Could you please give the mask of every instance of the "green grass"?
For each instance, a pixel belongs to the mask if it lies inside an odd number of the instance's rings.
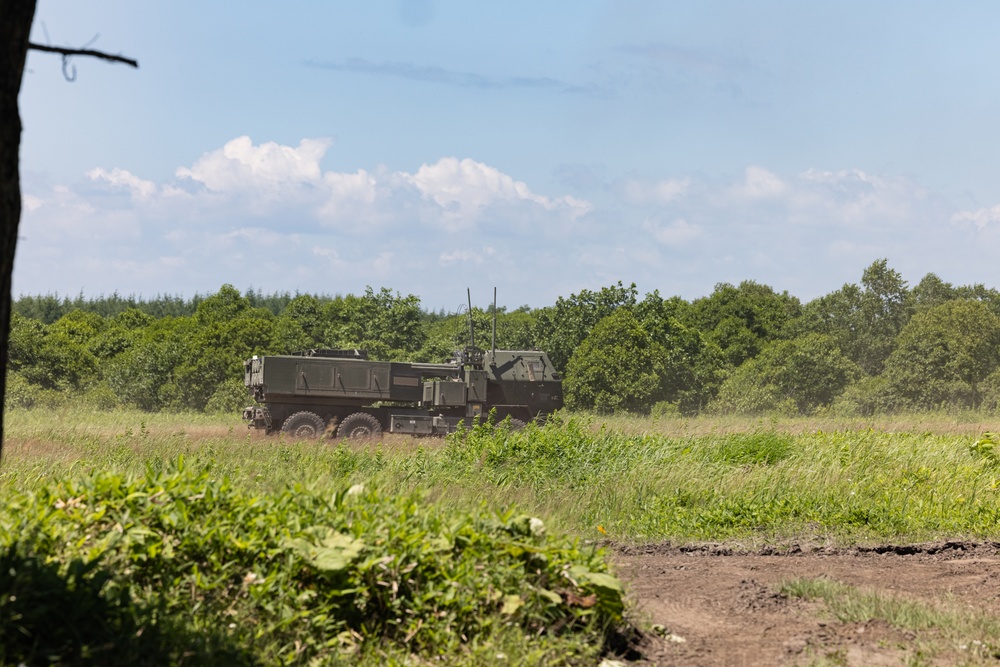
[[[442,440],[387,437],[381,442],[362,445],[335,441],[297,442],[250,433],[235,419],[116,412],[104,416],[70,412],[55,416],[31,411],[9,413],[4,466],[0,478],[5,487],[19,489],[72,472],[111,469],[140,473],[148,465],[158,466],[183,454],[193,464],[207,466],[252,493],[276,493],[295,483],[319,492],[360,482],[389,494],[423,491],[435,503],[451,508],[484,504],[499,509],[516,506],[582,538],[646,541],[668,539],[681,542],[712,540],[774,541],[823,540],[839,543],[882,541],[912,542],[942,538],[995,538],[1000,530],[1000,464],[974,447],[979,438],[964,424],[917,431],[881,431],[851,422],[845,426],[823,421],[827,430],[812,428],[802,419],[780,431],[761,421],[718,425],[671,422],[660,431],[649,419],[645,430],[611,428],[581,417],[555,419],[549,426],[516,432],[481,428]]]
[[[8,559],[36,579],[50,582],[51,596],[27,608],[92,609],[99,627],[140,640],[117,651],[123,656],[148,654],[150,645],[170,657],[195,642],[204,664],[304,662],[309,658],[373,664],[427,661],[442,650],[450,664],[594,663],[620,616],[615,591],[600,576],[607,568],[591,546],[595,540],[765,543],[822,542],[843,544],[965,538],[995,539],[1000,529],[1000,464],[981,424],[970,416],[899,418],[881,423],[835,420],[635,419],[558,416],[545,425],[512,432],[502,425],[478,427],[439,440],[385,436],[378,442],[296,441],[249,432],[236,418],[118,411],[103,413],[68,408],[7,413],[3,464],[0,471],[0,530]],[[456,581],[455,608],[440,609],[423,602],[395,608],[406,578],[382,578],[376,561],[400,554],[423,569],[420,581]],[[376,620],[340,613],[359,606],[356,589],[392,591]],[[463,566],[453,557],[462,530],[479,540]],[[264,596],[247,578],[251,574],[276,587]],[[548,532],[533,535],[527,516],[540,517]],[[450,545],[451,550],[421,552],[427,544]],[[325,597],[332,576],[339,594]],[[450,595],[448,587],[435,590],[433,600]],[[360,485],[363,501],[345,494]],[[173,483],[184,492],[163,491]]]
[[[873,620],[881,620],[900,630],[913,632],[919,654],[929,659],[941,659],[947,657],[949,664],[979,664],[1000,659],[1000,623],[991,613],[954,608],[945,601],[919,601],[859,588],[826,578],[815,579],[798,579],[785,582],[779,587],[779,592],[792,598],[821,601],[829,614],[842,623],[862,623]]]

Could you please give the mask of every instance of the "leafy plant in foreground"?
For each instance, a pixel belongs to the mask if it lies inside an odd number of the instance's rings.
[[[622,590],[598,551],[548,535],[540,519],[509,512],[494,514],[485,511],[444,513],[419,493],[390,497],[356,486],[325,496],[300,487],[265,496],[251,496],[212,474],[212,463],[189,469],[180,458],[173,465],[138,476],[101,472],[35,488],[33,493],[9,493],[0,515],[0,549],[32,555],[33,561],[13,568],[23,573],[0,580],[0,598],[8,599],[27,577],[63,580],[66,585],[47,587],[64,595],[84,595],[80,608],[98,610],[91,616],[116,636],[155,637],[178,625],[186,638],[208,635],[220,649],[192,642],[188,661],[204,664],[228,646],[239,646],[266,664],[348,659],[383,648],[428,656],[452,653],[510,630],[552,637],[571,635],[585,640],[567,651],[603,644],[622,623]],[[29,653],[48,641],[57,661],[72,662],[88,648],[73,638],[46,639],[60,603],[47,606],[51,613],[22,613],[20,630]],[[162,652],[155,661],[171,661]],[[21,660],[21,653],[4,659]]]

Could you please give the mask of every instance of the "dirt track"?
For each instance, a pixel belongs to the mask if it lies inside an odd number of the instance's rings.
[[[666,628],[665,637],[646,637],[641,648],[644,660],[657,665],[736,666],[753,665],[832,665],[979,664],[984,649],[970,639],[950,639],[929,631],[903,631],[883,621],[840,623],[820,603],[787,598],[777,593],[777,585],[786,580],[823,577],[890,596],[931,603],[946,603],[949,609],[1000,612],[1000,543],[945,542],[913,546],[836,549],[820,547],[792,547],[779,553],[771,549],[750,553],[717,546],[681,547],[658,545],[619,548],[613,559],[642,618]],[[934,656],[929,661],[927,647],[933,647]],[[994,661],[984,655],[982,664]]]

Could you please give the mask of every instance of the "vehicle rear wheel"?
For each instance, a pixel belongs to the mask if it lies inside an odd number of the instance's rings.
[[[510,431],[513,432],[522,430],[526,427],[526,423],[519,419],[511,418],[510,423]]]
[[[378,420],[371,414],[359,412],[351,414],[342,421],[337,431],[338,437],[354,439],[373,438],[377,438],[381,436],[382,432],[382,427]]]
[[[311,439],[315,439],[324,433],[325,424],[322,418],[313,412],[303,411],[294,414],[287,418],[282,426],[282,432],[297,438]]]

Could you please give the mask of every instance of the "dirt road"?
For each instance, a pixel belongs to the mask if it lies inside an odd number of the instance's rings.
[[[644,660],[656,665],[735,666],[768,665],[916,665],[997,664],[989,648],[974,637],[954,636],[937,629],[901,629],[881,620],[839,622],[823,602],[784,597],[777,590],[782,581],[822,577],[898,599],[908,600],[965,614],[980,611],[996,615],[1000,610],[1000,543],[945,542],[913,546],[838,549],[822,547],[794,547],[747,552],[719,546],[681,547],[658,545],[618,548],[613,559],[642,617],[665,628],[659,636],[646,638],[641,649]]]

